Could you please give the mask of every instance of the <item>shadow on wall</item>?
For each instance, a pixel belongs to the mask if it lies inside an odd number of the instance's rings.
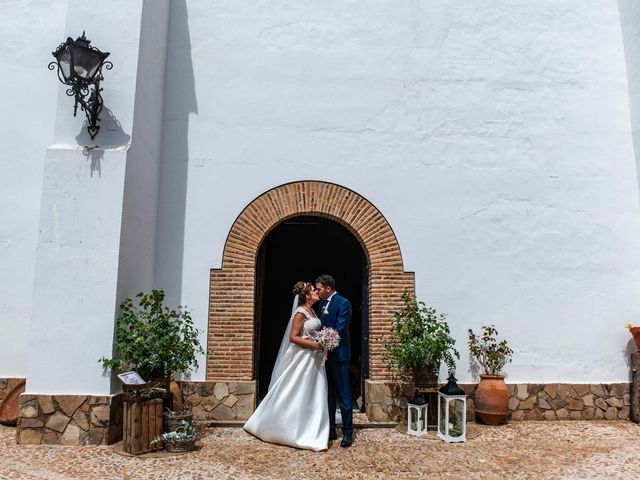
[[[99,116],[100,120],[99,123],[100,129],[96,137],[92,141],[87,129],[87,120],[85,119],[79,132],[76,136],[76,140],[79,145],[88,146],[110,147],[125,146],[129,144],[131,137],[124,131],[120,122],[110,109],[104,106]]]
[[[627,78],[628,84],[632,134],[639,188],[640,186],[640,3],[636,0],[618,0],[622,35],[623,39],[627,72]]]
[[[129,144],[131,136],[124,131],[120,122],[115,116],[112,111],[104,106],[100,116],[100,130],[98,134],[95,138],[96,142],[92,141],[87,130],[88,121],[84,121],[81,129],[76,138],[79,145],[84,145],[83,153],[90,163],[90,173],[92,178],[96,174],[101,178],[101,162],[104,157],[104,153],[105,147],[110,147],[125,146]],[[99,142],[96,146],[91,144]]]
[[[628,368],[628,381],[631,383],[633,379],[633,373],[631,367],[631,355],[637,352],[638,350],[633,339],[632,339],[627,342],[626,348],[623,351],[624,359],[626,364]]]
[[[482,371],[480,366],[473,356],[469,352],[468,358],[469,370],[472,376],[473,382],[477,384],[480,380],[480,374],[485,372]]]
[[[155,287],[165,289],[167,303],[177,305],[181,300],[186,199],[188,175],[189,146],[188,141],[190,113],[198,114],[186,0],[175,0],[171,2],[165,79],[164,116],[158,216],[158,227],[155,264],[156,266]]]

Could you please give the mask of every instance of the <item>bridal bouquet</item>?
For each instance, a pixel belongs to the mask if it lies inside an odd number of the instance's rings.
[[[335,329],[324,327],[317,333],[315,340],[323,347],[323,358],[325,362],[327,360],[328,352],[333,350],[339,345],[340,339],[340,335]]]

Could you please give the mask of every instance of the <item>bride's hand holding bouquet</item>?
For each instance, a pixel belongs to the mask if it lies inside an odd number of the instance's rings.
[[[326,361],[328,356],[328,352],[333,350],[338,347],[340,340],[340,335],[335,329],[324,327],[317,333],[315,340],[323,349],[323,360]]]

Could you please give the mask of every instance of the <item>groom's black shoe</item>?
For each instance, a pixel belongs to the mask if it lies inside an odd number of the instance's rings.
[[[335,429],[331,429],[329,435],[329,441],[337,440],[337,433]]]
[[[351,446],[353,442],[353,434],[345,434],[341,442],[341,447],[343,448],[347,448]]]

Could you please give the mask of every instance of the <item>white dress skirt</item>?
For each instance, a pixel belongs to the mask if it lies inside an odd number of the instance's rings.
[[[329,426],[328,408],[327,404],[328,388],[326,373],[322,358],[321,351],[306,348],[290,343],[285,355],[286,365],[277,379],[272,378],[268,393],[244,426],[245,430],[264,441],[317,451],[326,450],[328,446]],[[317,317],[309,315],[304,308],[299,307],[295,310],[304,314],[307,318],[303,326],[302,336],[309,338],[320,328],[321,322]]]

